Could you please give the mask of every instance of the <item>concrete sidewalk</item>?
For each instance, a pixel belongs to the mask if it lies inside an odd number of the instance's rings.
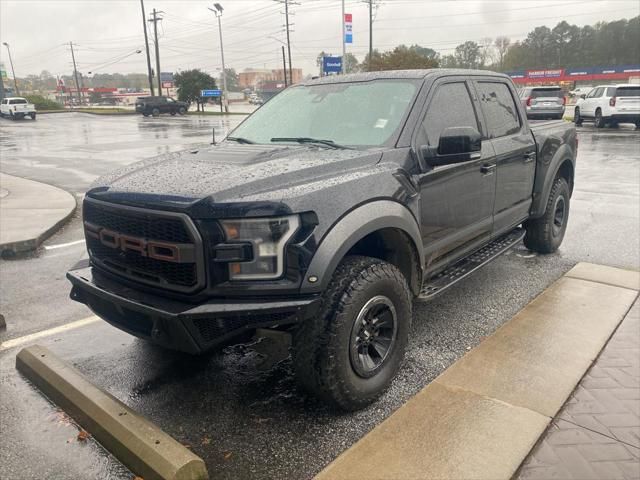
[[[523,480],[570,479],[581,480],[618,479],[631,480],[640,479],[640,304],[637,300],[632,308],[574,392],[522,466],[517,478]]]
[[[47,238],[55,232],[73,213],[76,207],[75,198],[70,194],[56,187],[38,182],[0,173],[0,253],[8,252],[17,253],[35,249]]]
[[[492,335],[450,367],[430,384],[340,456],[318,475],[318,479],[437,479],[441,480],[510,479],[563,406],[636,300],[640,289],[640,276],[637,272],[583,263],[578,265],[546,290]]]

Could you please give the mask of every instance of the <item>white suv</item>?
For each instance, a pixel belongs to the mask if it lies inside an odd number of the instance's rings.
[[[593,120],[596,128],[603,128],[607,123],[611,126],[616,126],[620,123],[635,123],[636,127],[640,128],[640,84],[622,84],[620,85],[604,85],[595,87],[585,96],[578,101],[575,108],[574,117],[575,124],[579,126],[585,120]]]

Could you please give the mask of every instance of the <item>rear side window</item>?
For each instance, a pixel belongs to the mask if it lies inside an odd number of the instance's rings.
[[[562,91],[559,87],[558,89],[534,89],[531,93],[531,98],[561,98],[564,96]]]
[[[457,82],[440,85],[437,89],[435,95],[430,103],[424,120],[421,127],[421,132],[420,139],[421,144],[425,144],[424,136],[430,146],[437,146],[443,130],[450,127],[472,127],[478,130],[478,124],[473,105],[467,88],[464,82]]]
[[[477,85],[481,106],[486,120],[489,133],[489,138],[496,138],[517,133],[520,129],[520,122],[515,102],[507,85],[503,83],[489,82],[479,82]]]
[[[614,87],[609,87],[606,89],[606,93],[605,96],[607,97],[611,97],[616,96],[616,88]]]
[[[618,97],[640,97],[640,87],[635,86],[637,87],[618,87],[615,95]]]
[[[14,99],[9,101],[9,104],[15,105],[16,104],[26,104],[28,103],[27,100],[23,99]]]
[[[592,90],[588,96],[588,98],[597,98],[602,96],[604,89],[603,87],[599,87],[593,90]]]

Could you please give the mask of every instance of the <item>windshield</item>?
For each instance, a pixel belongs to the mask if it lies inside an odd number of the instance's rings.
[[[299,138],[329,140],[338,144],[354,147],[363,146],[379,146],[385,144],[401,126],[401,122],[407,111],[418,89],[419,80],[398,80],[386,79],[362,82],[312,85],[313,86],[296,86],[283,91],[264,105],[232,132],[231,137],[241,138],[253,143],[266,144],[277,138]]]
[[[531,93],[531,98],[554,98],[552,97],[563,98],[563,91],[559,88],[557,89],[534,89]]]
[[[638,87],[618,87],[615,95],[619,97],[640,97],[640,86]]]
[[[13,99],[9,101],[9,104],[27,104],[27,100],[25,99]]]

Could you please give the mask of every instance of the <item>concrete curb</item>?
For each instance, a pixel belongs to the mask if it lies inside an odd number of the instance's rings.
[[[80,372],[57,357],[46,348],[39,345],[32,345],[21,350],[16,357],[16,368],[48,397],[74,419],[111,453],[136,474],[147,480],[158,479],[185,480],[207,480],[209,477],[204,463],[201,459],[156,426],[111,395],[89,382]]]
[[[57,187],[40,182],[10,175],[2,173],[2,177],[6,178],[17,179],[21,182],[39,185],[44,189],[51,191],[55,191],[59,197],[66,197],[68,202],[71,206],[61,208],[58,210],[67,210],[63,216],[58,218],[53,224],[43,223],[37,227],[38,233],[33,233],[25,234],[25,236],[16,240],[0,241],[0,253],[8,252],[15,253],[22,253],[37,249],[44,241],[59,230],[73,215],[77,208],[77,202],[75,197],[69,193]],[[0,212],[3,216],[7,216],[9,212],[15,209],[6,207],[2,204],[7,202],[6,197],[3,197],[0,207]],[[21,213],[21,219],[25,219],[30,209],[20,209]],[[48,199],[44,195],[42,201],[46,203]],[[42,210],[35,206],[31,211]],[[1,228],[6,231],[8,226],[4,225]],[[12,191],[8,197],[12,197]]]
[[[322,480],[367,478],[405,480],[420,478],[451,480],[511,479],[554,417],[564,404],[638,297],[639,272],[581,263],[548,288],[490,336],[452,365],[410,400],[326,467],[316,478]],[[381,457],[370,454],[385,451]]]

